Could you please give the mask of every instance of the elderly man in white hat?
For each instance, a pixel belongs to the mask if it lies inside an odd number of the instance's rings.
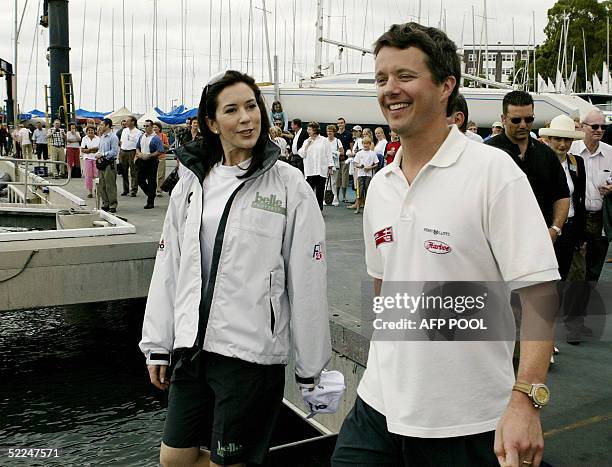
[[[575,247],[584,240],[586,221],[585,198],[586,175],[584,161],[581,156],[568,154],[573,141],[584,139],[584,132],[575,130],[573,119],[565,115],[559,115],[552,120],[549,128],[542,128],[539,132],[540,136],[548,137],[550,148],[556,153],[565,172],[570,194],[570,207],[566,223],[562,228],[562,233],[555,242],[554,246],[559,266],[559,273],[562,280],[566,280],[570,268]]]
[[[503,126],[502,122],[498,121],[494,121],[491,127],[491,134],[484,138],[483,142],[485,142],[489,140],[499,134],[503,132]]]

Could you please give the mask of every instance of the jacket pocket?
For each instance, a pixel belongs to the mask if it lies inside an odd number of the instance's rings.
[[[276,272],[272,271],[269,278],[269,292],[270,314],[270,328],[272,336],[275,337],[275,328],[277,319],[276,318],[279,311],[280,304],[278,292],[275,288]]]

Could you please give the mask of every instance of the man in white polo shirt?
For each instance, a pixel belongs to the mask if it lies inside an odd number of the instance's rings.
[[[127,127],[122,130],[120,144],[119,161],[122,166],[123,190],[121,194],[123,196],[129,195],[133,197],[137,197],[138,185],[138,169],[135,163],[135,158],[137,145],[143,132],[136,127],[137,119],[130,115],[126,120]],[[130,188],[131,181],[131,190]]]
[[[550,306],[543,311],[532,305],[535,294],[554,296],[554,281],[559,279],[557,264],[548,230],[525,174],[502,151],[470,141],[454,126],[446,126],[447,105],[456,97],[461,68],[454,43],[440,30],[410,23],[393,26],[375,42],[375,76],[380,107],[392,130],[399,134],[403,150],[371,180],[364,215],[364,235],[367,271],[374,279],[375,294],[384,296],[393,283],[479,281],[506,283],[512,289],[525,282],[535,285],[518,289],[523,305],[522,320],[527,323],[534,319],[536,312],[554,310],[554,299],[543,304]],[[521,339],[521,358],[516,383],[512,363],[514,341],[460,341],[372,340],[366,370],[359,386],[356,403],[341,428],[331,466],[483,465],[536,466],[542,459],[543,441],[539,410],[547,402],[548,390],[544,384],[553,343],[548,332],[541,341]]]

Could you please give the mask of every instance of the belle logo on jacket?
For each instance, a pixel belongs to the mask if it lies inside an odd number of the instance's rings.
[[[159,243],[158,251],[161,252],[163,252],[165,248],[165,244],[164,239],[161,239]]]
[[[452,248],[448,245],[446,243],[434,240],[427,240],[424,245],[425,249],[430,252],[436,254],[446,254],[451,252]]]
[[[387,227],[375,233],[374,236],[376,247],[378,248],[379,245],[386,243],[392,243],[394,240],[393,235],[393,231],[392,227]]]
[[[313,255],[312,257],[317,261],[323,260],[324,255],[322,249],[320,242],[319,244],[314,245]]]
[[[287,215],[287,208],[282,206],[282,200],[277,199],[276,194],[272,194],[267,197],[262,197],[258,191],[254,200],[251,206],[255,208],[284,215]]]

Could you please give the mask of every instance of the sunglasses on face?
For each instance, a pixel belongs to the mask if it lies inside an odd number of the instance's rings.
[[[527,117],[514,117],[509,119],[511,123],[517,125],[521,123],[523,120],[526,124],[530,124],[534,122],[535,118],[534,116],[529,116]]]
[[[600,129],[603,131],[605,131],[608,125],[606,124],[589,124],[585,123],[585,125],[589,126],[592,130],[597,131]]]

